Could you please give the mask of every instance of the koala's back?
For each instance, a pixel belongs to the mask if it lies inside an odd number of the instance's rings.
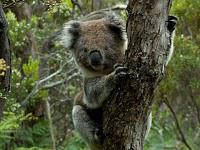
[[[98,124],[102,124],[102,107],[100,107],[96,109],[92,109],[87,107],[87,106],[83,101],[84,95],[82,94],[84,94],[82,90],[81,92],[80,92],[76,95],[74,99],[74,104],[72,105],[79,105],[83,107],[88,114],[91,119],[95,121],[94,122]]]

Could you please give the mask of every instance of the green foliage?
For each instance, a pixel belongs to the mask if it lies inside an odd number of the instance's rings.
[[[60,147],[59,146],[59,150],[88,150],[88,147],[87,149],[86,145],[81,138],[76,132],[71,138],[66,141],[64,145],[66,146]]]
[[[183,34],[192,36],[194,38],[191,40],[198,42],[199,44],[200,40],[200,35],[198,34],[200,31],[200,15],[199,17],[200,11],[200,1],[198,0],[175,0],[173,4],[172,11],[172,13],[179,17],[178,30],[178,32]]]
[[[176,33],[174,53],[169,65],[167,68],[167,72],[165,80],[162,81],[156,94],[156,99],[160,101],[165,97],[169,100],[175,112],[184,135],[187,141],[191,147],[195,150],[199,149],[200,145],[199,140],[200,139],[199,130],[198,111],[200,104],[200,79],[200,60],[198,56],[200,56],[200,44],[199,46],[200,40],[199,36],[200,18],[199,14],[200,8],[200,0],[189,1],[191,0],[177,0],[173,2],[172,14],[178,16],[178,28]],[[172,127],[170,131],[173,135],[166,133],[164,134],[169,134],[174,141],[174,143],[168,143],[169,139],[165,139],[167,146],[172,148],[170,149],[187,149],[183,142],[179,139],[180,135],[174,122],[172,115],[170,115],[167,117],[161,113],[161,117],[158,123],[161,124],[167,118],[172,118],[171,122],[164,125]],[[157,149],[151,146],[147,143],[147,149]],[[154,107],[158,110],[160,106]],[[158,142],[154,141],[155,146]],[[169,110],[163,110],[164,113]],[[150,133],[154,135],[154,132]],[[176,132],[176,136],[172,136],[175,134]],[[154,138],[153,136],[151,142]],[[157,148],[162,149],[164,148]]]
[[[33,16],[31,18],[30,24],[29,22],[27,25],[26,20],[22,20],[21,22],[18,22],[14,14],[10,11],[7,14],[6,12],[6,16],[9,26],[9,38],[14,51],[23,51],[23,47],[27,44],[27,35],[28,33],[33,31],[32,29],[36,27],[37,23],[37,17]]]
[[[69,8],[73,8],[73,5],[71,0],[62,0],[62,2],[65,6],[65,3]]]
[[[35,123],[31,128],[29,127],[23,127],[23,126],[17,131],[15,137],[20,141],[24,141],[22,142],[27,144],[24,144],[28,147],[37,146],[42,148],[49,147],[50,144],[51,146],[51,140],[49,130],[49,126],[47,121],[45,120],[40,120],[36,118],[36,119],[33,120],[36,121],[36,125]]]
[[[56,23],[62,24],[67,20],[68,20],[71,13],[72,13],[72,9],[73,5],[71,1],[72,0],[62,0],[62,3],[59,5],[57,5],[51,8],[48,13],[51,18],[52,16],[53,21],[58,22]],[[61,18],[63,19],[60,19]]]
[[[35,59],[30,58],[28,62],[28,64],[24,64],[23,66],[23,70],[27,78],[33,78],[31,79],[35,81],[38,80],[38,68],[39,64],[38,60],[33,60]]]
[[[33,60],[35,59],[30,58],[28,62],[28,64],[24,64],[23,66],[24,72],[26,76],[22,81],[21,79],[21,75],[19,71],[15,68],[13,68],[12,81],[12,88],[13,92],[9,95],[7,97],[7,101],[5,110],[4,114],[4,118],[0,123],[0,147],[3,147],[4,144],[10,141],[12,141],[16,139],[19,141],[23,141],[24,142],[29,146],[38,146],[44,147],[50,144],[50,138],[49,133],[48,122],[46,121],[40,121],[33,115],[29,113],[25,115],[24,111],[28,111],[21,108],[21,103],[27,96],[32,89],[38,79],[38,68],[39,64],[38,60]],[[38,95],[33,97],[29,103],[33,107],[37,102],[41,100],[41,97],[47,96],[43,93],[46,91],[41,91]],[[35,121],[39,121],[32,127],[27,127],[25,124],[30,123]],[[21,61],[19,61],[14,62],[17,63]],[[12,134],[12,136],[9,135]],[[13,135],[14,132],[14,137]]]
[[[180,146],[180,143],[177,143],[176,138],[176,137],[173,132],[170,132],[173,130],[171,126],[167,125],[167,123],[165,123],[165,126],[161,126],[157,121],[153,121],[153,124],[150,133],[147,138],[144,150],[162,150],[167,148],[169,149],[173,149]]]
[[[2,121],[0,123],[0,149],[3,144],[4,143],[5,143],[13,139],[13,138],[15,138],[10,135],[17,132],[17,131],[20,127],[23,121],[28,120],[26,119],[31,119],[31,114],[24,115],[24,114],[22,111],[20,114],[16,114],[12,112],[4,112],[4,117]]]
[[[60,25],[67,21],[71,13],[72,5],[70,0],[65,0],[60,4],[54,5],[47,11],[37,16],[31,16],[31,19],[29,23],[25,20],[18,21],[15,16],[13,12],[7,10],[6,17],[9,24],[9,35],[10,39],[11,47],[14,53],[12,53],[13,57],[12,64],[12,85],[11,83],[12,92],[5,98],[7,99],[5,108],[4,109],[5,112],[4,119],[0,124],[0,149],[5,149],[6,144],[10,142],[11,149],[24,150],[22,149],[31,150],[44,150],[52,148],[52,140],[50,134],[49,123],[46,118],[37,116],[38,111],[40,112],[42,110],[38,110],[38,104],[43,103],[43,100],[46,100],[49,96],[47,90],[39,90],[28,99],[26,99],[35,87],[36,83],[39,79],[39,59],[30,57],[28,58],[26,63],[23,62],[24,56],[28,54],[23,50],[28,46],[29,42],[29,33],[33,34],[36,40],[37,44],[37,48],[41,48],[45,38],[51,33],[58,29]],[[29,3],[34,5],[37,1],[32,1],[30,0]],[[70,93],[74,93],[71,85]],[[24,75],[22,76],[21,70],[23,70]],[[24,64],[21,66],[22,62]],[[59,64],[54,64],[54,66]],[[42,112],[44,113],[44,109]]]
[[[183,86],[187,85],[188,86],[194,90],[200,90],[199,69],[200,71],[200,59],[196,56],[200,56],[199,45],[197,45],[190,37],[186,37],[182,36],[177,36],[175,40],[175,50],[174,55],[170,63],[170,65],[167,71],[167,77],[161,84],[160,88],[162,92],[163,93],[176,92],[175,88],[177,88],[176,86],[178,85]],[[185,85],[182,84],[183,80],[185,83]]]
[[[24,69],[25,76],[23,80],[21,80],[21,74],[17,68],[13,68],[12,71],[13,71],[12,75],[12,79],[13,83],[12,82],[12,87],[11,87],[13,92],[9,95],[9,99],[10,99],[7,104],[7,105],[9,109],[11,108],[13,109],[12,105],[18,103],[18,105],[20,105],[19,103],[23,101],[28,95],[32,89],[35,85],[35,83],[38,79],[38,68],[39,64],[38,60],[35,60],[31,58],[29,58],[28,63],[23,65],[23,69]],[[34,96],[31,100],[33,103],[37,101],[38,100],[37,97]],[[21,61],[19,60],[18,60],[14,63],[18,63]]]

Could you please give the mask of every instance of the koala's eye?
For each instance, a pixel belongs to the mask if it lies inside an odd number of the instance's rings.
[[[108,50],[110,50],[110,47],[107,46],[103,49],[107,51]]]
[[[87,53],[88,49],[87,51],[87,48],[82,48],[81,51],[85,53]]]

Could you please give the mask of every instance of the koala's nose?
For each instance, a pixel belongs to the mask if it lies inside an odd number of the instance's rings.
[[[102,60],[102,56],[100,52],[98,51],[92,51],[89,56],[90,60],[92,65],[97,66],[101,64]]]

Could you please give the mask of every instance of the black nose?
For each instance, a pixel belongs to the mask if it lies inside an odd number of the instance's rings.
[[[101,64],[102,60],[102,56],[100,52],[98,51],[92,51],[89,56],[90,60],[92,65],[97,66]]]

